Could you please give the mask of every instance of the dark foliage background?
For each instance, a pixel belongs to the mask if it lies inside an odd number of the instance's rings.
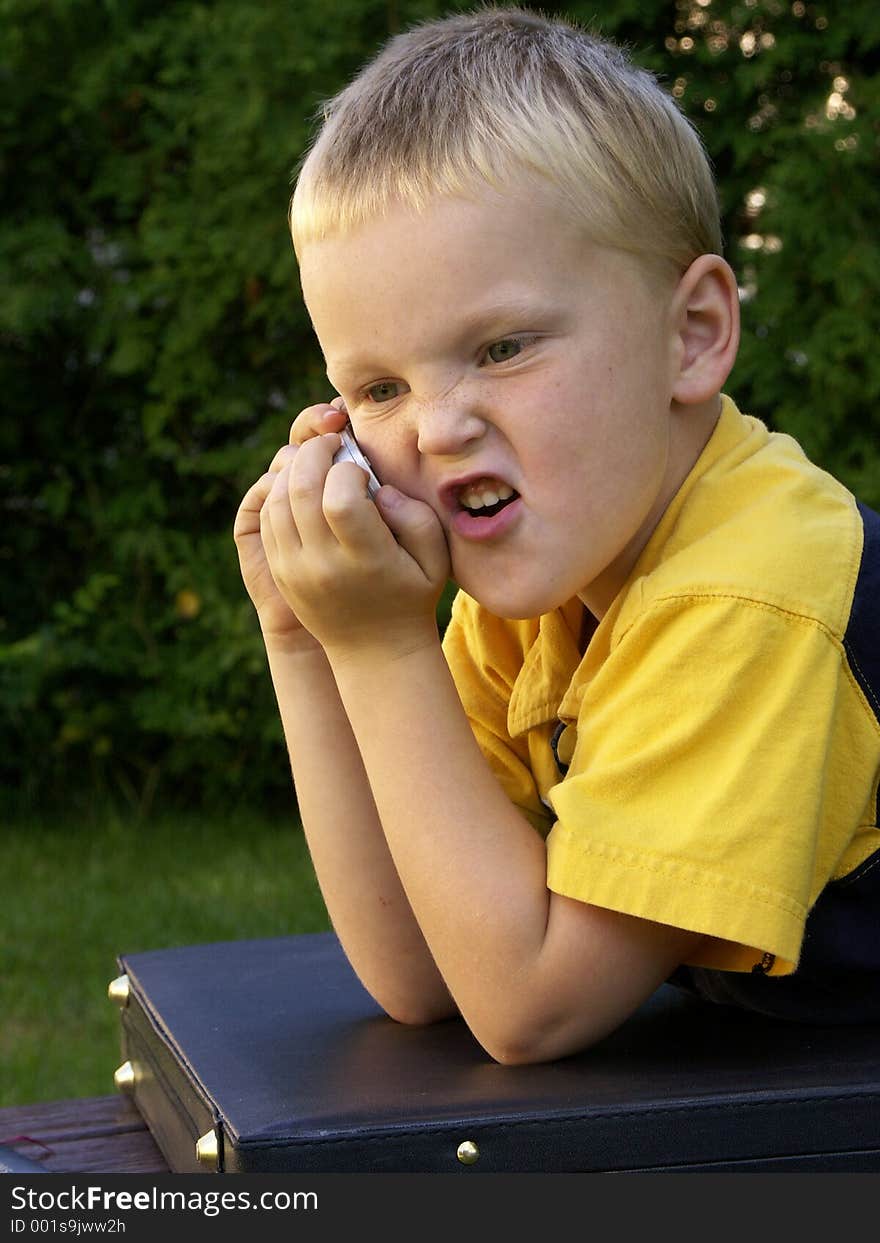
[[[285,219],[292,173],[306,143],[314,112],[396,28],[468,6],[419,0],[160,0],[0,0],[0,163],[5,200],[0,232],[0,574],[0,769],[7,802],[75,806],[109,796],[141,814],[156,804],[290,800],[287,765],[256,624],[238,575],[230,528],[239,497],[285,439],[294,413],[327,393],[321,361],[302,307]],[[630,44],[636,59],[660,73],[702,130],[720,180],[729,257],[743,288],[744,340],[730,389],[744,408],[800,438],[810,454],[876,507],[880,502],[878,150],[880,143],[880,8],[874,1],[706,0],[607,0],[607,4],[543,4],[543,12],[568,14]]]

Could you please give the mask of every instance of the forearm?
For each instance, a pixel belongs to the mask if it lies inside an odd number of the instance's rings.
[[[360,469],[349,463],[331,465],[337,437],[309,439],[274,481],[260,513],[260,532],[274,584],[306,631],[315,637],[329,661],[302,674],[275,660],[273,669],[304,818],[328,906],[360,976],[385,1008],[401,1017],[431,1017],[448,1012],[450,994],[477,1039],[495,1059],[508,1063],[547,1060],[584,1048],[612,1030],[694,951],[700,932],[652,921],[547,890],[545,842],[510,802],[478,748],[440,648],[435,621],[436,603],[450,567],[447,540],[437,514],[426,502],[386,487],[370,501]]]
[[[403,1021],[428,1021],[454,1012],[454,1006],[415,919],[387,845],[360,754],[326,657],[321,650],[293,650],[267,642],[267,652],[308,847],[330,919],[354,968],[366,988],[392,1016]]]
[[[546,852],[542,839],[507,799],[474,740],[438,643],[385,663],[358,657],[335,662],[336,681],[361,751],[391,854],[427,943],[464,1016],[474,1030],[515,1028],[520,1020],[513,1011],[540,990],[541,959],[548,928],[550,897],[546,885]]]

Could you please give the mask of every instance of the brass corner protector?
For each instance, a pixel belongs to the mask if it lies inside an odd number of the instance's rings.
[[[121,1064],[114,1073],[114,1082],[117,1089],[121,1092],[128,1094],[133,1093],[136,1081],[136,1074],[134,1064],[129,1060]]]
[[[219,1149],[218,1138],[215,1130],[211,1129],[205,1133],[196,1141],[195,1150],[198,1163],[205,1168],[216,1170],[219,1162]]]
[[[130,982],[127,974],[122,974],[110,982],[108,989],[108,996],[110,1000],[114,1002],[122,1008],[127,1005],[130,994]]]

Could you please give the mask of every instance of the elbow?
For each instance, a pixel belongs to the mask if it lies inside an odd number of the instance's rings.
[[[479,1021],[464,1015],[471,1033],[493,1061],[504,1067],[516,1067],[555,1061],[585,1050],[609,1033],[613,1025],[567,1021],[560,1019],[555,1022],[524,1018],[520,1015],[501,1016],[497,1012]],[[462,1015],[451,996],[413,995],[376,998],[389,1018],[405,1027],[425,1027]]]
[[[491,1022],[481,1031],[471,1028],[484,1049],[493,1060],[503,1066],[515,1067],[555,1061],[584,1051],[608,1034],[610,1027],[599,1023],[584,1023],[582,1019],[578,1022],[565,1021],[551,1022],[515,1022],[503,1025]]]
[[[453,1013],[430,1010],[398,1012],[393,1012],[387,1009],[385,1013],[392,1021],[403,1027],[412,1028],[428,1027],[447,1020],[453,1017]]]
[[[516,1032],[510,1036],[497,1030],[482,1032],[469,1025],[471,1033],[493,1061],[503,1066],[520,1066],[550,1060],[553,1056],[538,1045],[516,1038]],[[381,1004],[386,1016],[403,1027],[426,1027],[461,1015],[453,1003],[445,1005],[422,998],[397,998],[393,1002],[387,998]]]
[[[459,1015],[459,1011],[450,995],[445,990],[441,992],[387,992],[382,995],[373,994],[375,999],[389,1018],[404,1027],[426,1027]]]
[[[497,1064],[507,1067],[518,1067],[552,1061],[566,1054],[557,1052],[541,1043],[534,1043],[514,1040],[508,1041],[481,1040],[480,1042],[487,1053]]]
[[[395,1005],[383,1005],[383,1009],[388,1017],[402,1026],[409,1027],[422,1027],[429,1026],[456,1016],[458,1012],[451,1003],[445,1005],[439,1004],[421,1003],[417,1001]]]

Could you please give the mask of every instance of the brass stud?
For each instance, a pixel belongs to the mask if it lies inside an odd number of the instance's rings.
[[[110,982],[108,989],[108,996],[110,1000],[114,1002],[122,1008],[128,1004],[130,993],[130,982],[127,974],[122,974]]]
[[[197,1141],[195,1147],[197,1161],[201,1165],[215,1170],[219,1160],[219,1146],[216,1132],[212,1129],[201,1136]]]
[[[457,1151],[457,1158],[462,1164],[471,1165],[477,1162],[480,1155],[478,1147],[474,1141],[466,1140],[459,1144]]]
[[[126,1061],[119,1066],[114,1074],[114,1082],[117,1089],[123,1093],[130,1094],[134,1091],[136,1080],[136,1074],[134,1066],[131,1061]]]

